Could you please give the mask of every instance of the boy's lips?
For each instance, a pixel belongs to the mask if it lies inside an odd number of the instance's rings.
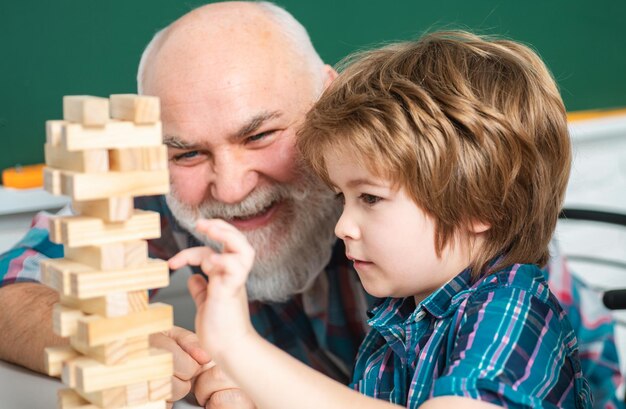
[[[355,267],[358,265],[364,265],[373,264],[372,262],[359,259],[349,254],[345,254],[348,259],[354,263]]]
[[[270,205],[259,212],[253,215],[242,217],[236,217],[228,220],[228,222],[240,230],[252,230],[257,229],[263,227],[269,223],[278,209],[282,206],[282,202],[272,202]]]

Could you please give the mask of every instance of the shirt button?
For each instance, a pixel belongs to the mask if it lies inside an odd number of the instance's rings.
[[[426,313],[423,309],[416,314],[414,321],[417,322],[421,321],[426,315]]]

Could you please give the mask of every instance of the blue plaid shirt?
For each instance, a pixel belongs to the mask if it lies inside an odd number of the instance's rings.
[[[428,297],[416,307],[413,298],[388,298],[373,310],[369,323],[372,329],[360,349],[352,386],[362,393],[410,408],[416,408],[429,398],[449,395],[473,398],[512,408],[590,408],[592,401],[590,389],[582,374],[574,331],[560,305],[549,289],[541,270],[531,265],[515,265],[510,268],[482,278],[472,285],[470,278],[470,269],[466,270]]]

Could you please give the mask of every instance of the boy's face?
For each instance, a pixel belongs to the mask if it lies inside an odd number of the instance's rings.
[[[333,152],[324,155],[329,176],[335,185],[335,189],[344,202],[343,212],[335,228],[335,234],[345,242],[347,257],[352,260],[366,291],[377,297],[400,297],[415,296],[419,302],[461,272],[469,263],[469,251],[458,241],[445,247],[440,258],[436,256],[434,238],[434,221],[408,195],[404,188],[394,189],[390,182],[374,175],[355,160],[354,155]]]

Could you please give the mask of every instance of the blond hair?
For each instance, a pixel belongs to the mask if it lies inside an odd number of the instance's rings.
[[[564,106],[554,80],[541,59],[529,48],[513,41],[492,39],[463,32],[449,31],[429,34],[416,41],[401,43],[362,53],[348,59],[348,65],[310,111],[297,139],[298,149],[320,177],[331,185],[324,159],[325,152],[338,151],[351,155],[374,174],[388,178],[400,187],[404,187],[417,205],[435,219],[435,246],[438,256],[456,234],[469,234],[473,222],[489,224],[483,245],[474,253],[471,265],[474,275],[479,274],[493,258],[500,257],[489,273],[516,263],[545,264],[549,257],[548,245],[555,228],[569,176],[571,151]]]

